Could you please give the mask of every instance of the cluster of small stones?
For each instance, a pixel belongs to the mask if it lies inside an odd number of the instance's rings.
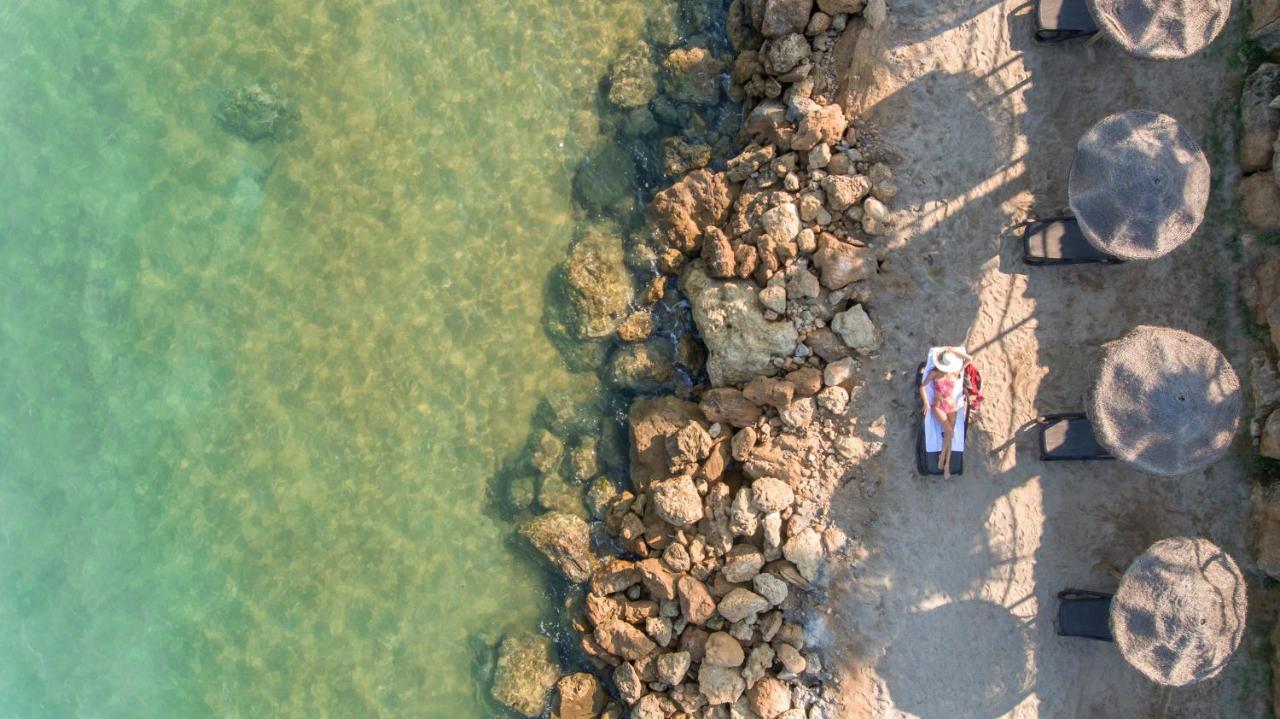
[[[708,107],[724,93],[747,106],[737,154],[674,135],[661,141],[663,171],[676,180],[647,204],[644,227],[630,233],[625,259],[582,240],[566,266],[583,342],[613,342],[601,376],[616,389],[642,395],[629,404],[629,491],[598,475],[608,450],[587,433],[567,440],[543,430],[529,448],[531,461],[544,478],[536,500],[547,511],[522,524],[521,534],[579,590],[569,617],[591,670],[560,678],[551,711],[560,719],[597,717],[819,719],[830,715],[829,680],[803,623],[806,598],[821,590],[827,562],[848,540],[827,518],[830,466],[864,455],[834,428],[846,423],[860,378],[859,358],[875,351],[881,339],[865,308],[879,264],[873,239],[891,231],[890,205],[898,192],[890,167],[873,159],[868,143],[835,103],[834,57],[843,36],[885,21],[884,0],[733,0],[727,30],[738,53],[730,62],[699,48],[672,48],[662,62],[660,93],[643,51],[626,51],[612,70],[608,99],[628,113],[623,132],[642,132],[665,101]],[[657,343],[654,306],[686,296],[705,346],[686,333],[670,352]],[[528,716],[537,715],[539,691],[551,692],[553,671],[509,671],[523,701],[502,700]],[[645,287],[618,293],[625,266],[656,271]],[[586,513],[571,483],[546,481],[566,473],[588,484]],[[594,541],[590,516],[601,520],[613,542]],[[683,389],[671,381],[675,365],[696,378]]]

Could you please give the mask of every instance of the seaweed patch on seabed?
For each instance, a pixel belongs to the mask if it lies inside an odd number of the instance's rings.
[[[568,366],[585,377],[574,393],[545,397],[524,450],[505,461],[489,485],[489,510],[516,525],[519,537],[557,570],[551,588],[563,609],[555,657],[509,637],[497,648],[492,695],[527,717],[542,714],[555,685],[553,713],[562,717],[701,715],[824,718],[832,705],[817,648],[827,632],[806,608],[823,593],[825,557],[852,551],[826,513],[831,494],[862,460],[880,450],[876,428],[859,427],[850,400],[864,382],[858,359],[877,350],[881,337],[863,307],[879,260],[869,238],[886,234],[896,186],[888,166],[876,160],[834,102],[836,44],[862,24],[863,0],[686,1],[668,5],[649,20],[644,41],[620,49],[599,89],[598,108],[608,140],[579,164],[572,184],[581,219],[565,261],[546,279],[544,328]],[[867,10],[882,22],[883,1]],[[546,671],[545,661],[577,672]]]

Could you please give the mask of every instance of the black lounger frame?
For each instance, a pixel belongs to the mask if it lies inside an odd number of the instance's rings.
[[[1109,604],[1114,595],[1086,590],[1067,589],[1058,593],[1057,597],[1059,601],[1058,610],[1055,616],[1055,630],[1058,636],[1083,638],[1098,641],[1115,642],[1108,625],[1107,636],[1099,636],[1092,634],[1071,633],[1063,631],[1060,619],[1063,604],[1069,602],[1095,601],[1106,600]]]
[[[1093,455],[1050,455],[1046,445],[1044,430],[1047,424],[1058,421],[1083,419],[1087,420],[1087,416],[1083,413],[1077,412],[1073,413],[1060,413],[1044,415],[1037,418],[1037,435],[1039,451],[1039,457],[1041,461],[1080,461],[1113,460],[1114,456],[1108,453]]]
[[[1042,14],[1040,6],[1041,2],[1038,0],[1036,10],[1037,28],[1033,36],[1037,42],[1049,44],[1090,37],[1097,34],[1099,30],[1096,25],[1092,28],[1064,29],[1044,27],[1040,22]],[[1075,1],[1083,3],[1083,0]]]
[[[1100,256],[1071,258],[1049,258],[1033,254],[1030,242],[1038,227],[1058,222],[1076,222],[1074,216],[1068,215],[1064,216],[1027,221],[1023,223],[1022,246],[1024,263],[1033,266],[1063,266],[1093,264],[1114,265],[1124,263],[1121,259],[1100,253]]]

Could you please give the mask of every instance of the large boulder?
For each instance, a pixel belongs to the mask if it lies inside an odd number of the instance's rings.
[[[596,563],[596,558],[590,547],[590,530],[588,524],[580,517],[560,512],[549,512],[532,519],[521,527],[520,533],[572,582],[581,583],[589,579]]]
[[[724,63],[704,47],[676,48],[670,52],[663,63],[665,73],[663,86],[667,95],[675,101],[704,106],[714,105],[719,101],[720,91],[720,76],[725,68]]]
[[[773,321],[766,318],[764,307],[758,302],[756,284],[745,281],[723,281],[710,278],[700,263],[695,263],[682,276],[682,290],[690,302],[694,319],[710,354],[706,369],[714,387],[744,383],[756,376],[778,374],[780,361],[794,354],[799,334],[790,320]]]
[[[625,249],[619,229],[612,223],[605,222],[588,225],[571,249],[563,267],[564,282],[571,315],[571,330],[580,339],[598,339],[611,335],[629,312],[629,305],[634,295],[634,287],[631,275],[624,263]]]
[[[628,415],[631,439],[630,470],[632,482],[641,490],[647,489],[650,483],[667,477],[670,459],[666,447],[666,438],[676,433],[691,421],[706,424],[698,405],[670,396],[639,399],[631,404]]]
[[[498,701],[527,717],[537,717],[543,712],[548,692],[556,683],[560,671],[553,655],[552,642],[544,636],[527,633],[506,636],[501,643],[491,694]]]
[[[643,659],[651,654],[657,649],[657,645],[639,629],[621,620],[614,619],[603,622],[594,629],[594,637],[598,644],[607,652],[616,656],[632,661]]]
[[[642,42],[627,48],[610,66],[608,99],[617,107],[628,110],[644,107],[656,96],[658,88],[656,64],[651,60],[651,51],[648,45]]]
[[[1239,185],[1245,216],[1248,222],[1256,228],[1267,232],[1280,230],[1280,189],[1268,173],[1256,173],[1241,180]]]
[[[1241,171],[1246,174],[1260,171],[1270,166],[1274,146],[1280,126],[1280,110],[1270,108],[1270,104],[1280,92],[1280,65],[1264,62],[1246,81],[1240,102],[1240,115],[1242,130],[1239,146],[1239,158]]]
[[[709,421],[723,423],[736,427],[749,427],[763,414],[761,408],[746,398],[740,390],[728,386],[706,390],[702,395],[699,406]]]
[[[760,31],[767,37],[779,37],[791,33],[803,33],[808,25],[813,3],[813,0],[765,0]]]
[[[656,194],[648,209],[649,215],[654,227],[654,237],[659,247],[669,247],[690,255],[699,248],[699,241],[705,227],[721,224],[725,220],[734,198],[734,192],[724,174],[700,169],[690,173],[671,186]]]

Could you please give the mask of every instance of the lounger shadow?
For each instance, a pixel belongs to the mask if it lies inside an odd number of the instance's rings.
[[[1068,216],[1027,222],[1023,234],[1023,259],[1026,264],[1036,266],[1091,264],[1120,264],[1122,260],[1101,251],[1088,242],[1074,217]]]
[[[1037,417],[1040,460],[1046,461],[1091,460],[1109,460],[1114,458],[1107,450],[1098,443],[1088,418],[1083,413],[1062,413]]]
[[[1037,27],[1034,38],[1041,43],[1053,43],[1092,36],[1097,33],[1099,29],[1089,11],[1085,0],[1039,0],[1037,11]]]
[[[924,416],[920,415],[917,420],[916,450],[917,470],[919,474],[927,476],[943,476],[943,472],[940,467],[941,452],[926,452]],[[954,477],[963,475],[964,461],[964,451],[951,453],[951,473]],[[919,388],[925,364],[921,363],[917,368],[915,386]],[[966,414],[965,431],[966,438],[972,421],[972,413]]]
[[[1078,637],[1102,641],[1114,641],[1109,622],[1112,595],[1084,590],[1068,589],[1058,593],[1059,605],[1055,624],[1058,636]]]

